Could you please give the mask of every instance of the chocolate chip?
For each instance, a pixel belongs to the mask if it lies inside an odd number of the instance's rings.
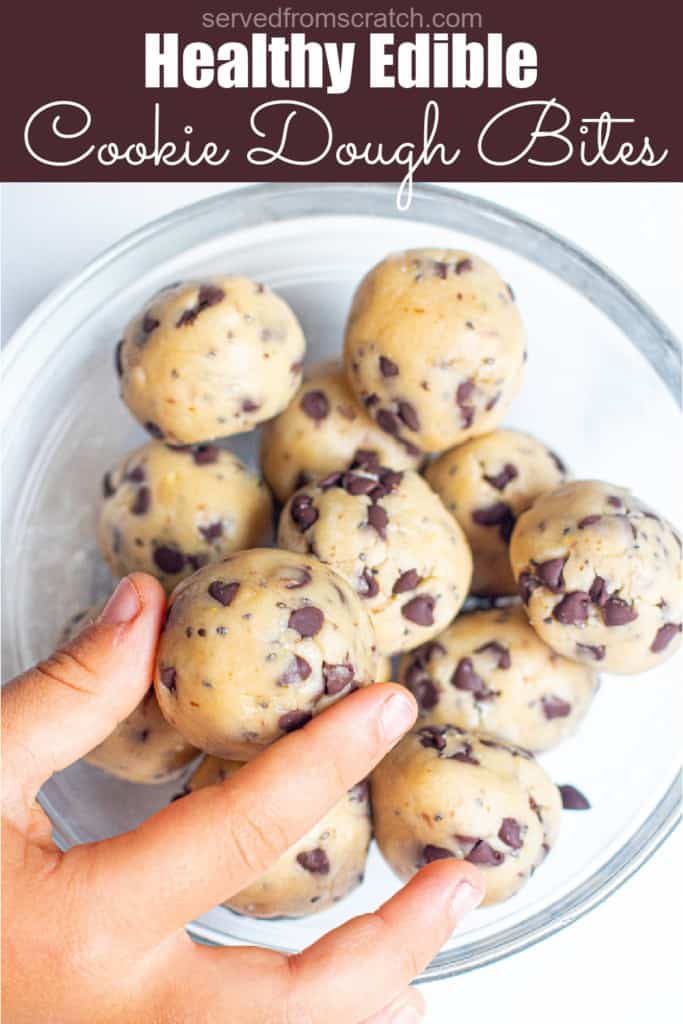
[[[310,676],[312,670],[310,664],[302,657],[295,655],[293,659],[288,666],[277,679],[277,685],[282,686],[287,686],[306,679]]]
[[[509,649],[497,641],[491,641],[475,649],[475,653],[484,653],[490,651],[498,656],[497,667],[500,669],[506,670],[510,668],[511,660]]]
[[[281,715],[278,721],[279,728],[284,732],[287,733],[300,729],[310,721],[313,717],[311,713],[299,710],[292,710]]]
[[[589,596],[591,601],[600,607],[604,606],[607,601],[609,596],[606,582],[601,576],[596,576],[593,581],[589,590]]]
[[[339,693],[349,685],[354,680],[354,670],[352,666],[348,664],[329,664],[323,661],[323,676],[325,692],[328,695],[335,695]]]
[[[439,752],[446,748],[447,742],[444,734],[446,730],[442,727],[436,726],[427,726],[419,730],[420,741],[422,746],[428,749],[435,749]]]
[[[242,400],[241,406],[241,410],[246,413],[254,412],[261,408],[261,403],[257,402],[250,398]]]
[[[476,865],[496,867],[502,864],[505,858],[503,853],[494,849],[487,843],[483,840],[479,840],[465,858],[469,862]]]
[[[159,326],[159,320],[155,318],[148,313],[145,313],[142,322],[142,329],[145,334],[149,334]]]
[[[291,612],[288,621],[288,626],[298,632],[302,638],[309,638],[316,635],[323,626],[324,618],[323,612],[317,607],[310,605],[306,605]]]
[[[431,626],[434,622],[434,618],[433,614],[435,605],[435,599],[427,595],[420,595],[415,597],[401,607],[401,614],[408,620],[420,626]]]
[[[515,819],[510,817],[502,818],[502,823],[497,836],[507,845],[514,849],[520,849],[523,845],[523,841],[521,837],[521,827],[519,822]]]
[[[456,393],[456,404],[461,408],[468,405],[470,399],[475,388],[474,380],[468,379],[459,383]]]
[[[584,529],[596,523],[602,519],[602,516],[598,514],[594,514],[583,517],[578,523],[578,529]]]
[[[151,421],[147,421],[143,424],[145,428],[150,435],[157,439],[163,439],[164,437],[163,431],[161,429],[155,422]]]
[[[498,527],[500,535],[504,542],[508,542],[513,531],[516,520],[510,506],[503,502],[497,502],[492,505],[476,509],[472,513],[472,520],[479,525],[486,527]]]
[[[452,858],[456,856],[453,852],[445,848],[430,844],[428,844],[423,847],[421,859],[423,864],[428,864],[441,859]]]
[[[485,411],[491,411],[496,405],[501,397],[501,392],[497,391],[485,404]]]
[[[436,276],[444,281],[447,277],[449,267],[448,263],[441,261],[437,261],[435,260],[433,264],[433,269],[435,276]]]
[[[380,472],[380,467],[378,455],[375,451],[364,449],[358,449],[353,458],[350,469],[354,469],[361,468],[376,474]]]
[[[163,686],[172,693],[176,693],[177,689],[177,673],[175,668],[170,666],[160,669],[160,680]]]
[[[472,260],[468,258],[464,258],[456,262],[455,267],[455,272],[458,276],[463,273],[472,271],[473,267]]]
[[[300,589],[310,584],[312,577],[310,572],[307,568],[297,569],[291,570],[294,575],[288,578],[284,584],[286,589]]]
[[[185,557],[180,550],[166,546],[159,546],[154,549],[153,556],[154,561],[157,566],[162,572],[170,574],[177,574],[182,570],[185,564]]]
[[[379,476],[380,482],[383,487],[388,488],[390,492],[399,487],[403,479],[403,473],[401,472],[389,469],[381,469]]]
[[[201,444],[192,447],[192,455],[194,462],[198,465],[206,465],[215,463],[218,459],[220,455],[221,449],[217,446],[209,444]]]
[[[144,481],[146,476],[144,466],[142,465],[137,465],[126,472],[125,479],[131,482],[140,483]]]
[[[145,486],[143,486],[138,489],[133,503],[130,509],[131,514],[136,515],[143,515],[148,512],[151,500],[151,494],[149,488]]]
[[[472,693],[474,699],[478,701],[491,699],[496,693],[487,687],[485,682],[474,670],[473,664],[470,658],[467,657],[460,659],[451,678],[451,683],[458,689]]]
[[[221,521],[217,521],[205,526],[199,526],[199,531],[206,541],[210,543],[223,535],[223,525]]]
[[[610,495],[607,499],[607,503],[612,507],[621,508],[623,504],[620,498],[614,495]]]
[[[544,695],[541,701],[543,713],[546,719],[550,720],[567,717],[571,713],[572,707],[570,703],[554,695]]]
[[[562,805],[564,809],[573,810],[585,810],[591,807],[590,803],[583,793],[575,787],[569,784],[558,785],[562,801]]]
[[[325,393],[320,390],[313,390],[305,393],[301,400],[300,405],[305,414],[310,418],[316,421],[320,421],[328,415],[329,411],[329,401]]]
[[[398,415],[402,422],[412,431],[417,432],[420,428],[419,418],[417,412],[412,404],[403,400],[398,402]]]
[[[439,694],[435,683],[428,677],[424,676],[419,678],[408,687],[413,694],[420,708],[426,711],[430,710],[435,707],[439,700]]]
[[[528,571],[523,571],[520,575],[518,581],[518,589],[521,597],[524,603],[528,603],[530,597],[533,592],[539,585],[538,580]]]
[[[367,494],[373,490],[376,486],[376,480],[372,477],[359,475],[351,472],[348,472],[343,475],[342,481],[342,485],[345,491],[350,495],[356,496]]]
[[[361,575],[356,589],[359,594],[366,598],[371,598],[376,596],[379,592],[379,586],[372,572],[366,566]]]
[[[448,755],[448,760],[457,760],[457,761],[475,766],[479,766],[480,764],[479,760],[473,756],[472,745],[466,741],[459,749]]]
[[[380,371],[383,377],[388,378],[396,376],[399,374],[399,368],[395,362],[382,354],[379,358],[379,365]]]
[[[577,643],[577,653],[585,655],[596,661],[604,660],[606,649],[604,645],[592,645]]]
[[[113,482],[111,472],[106,472],[102,480],[102,492],[104,498],[108,498],[114,495],[116,491]]]
[[[322,491],[326,491],[337,485],[341,480],[343,475],[340,470],[331,473],[320,481],[319,480],[318,486]],[[305,484],[308,481],[304,481]]]
[[[665,649],[677,634],[683,630],[683,624],[668,623],[659,628],[649,649],[654,653],[658,653]]]
[[[324,850],[319,847],[311,851],[306,851],[302,852],[297,855],[297,861],[303,868],[311,873],[327,875],[330,869],[330,865],[327,855]]]
[[[559,593],[563,592],[565,588],[565,584],[563,576],[563,569],[566,561],[566,557],[561,557],[548,560],[541,563],[534,562],[534,573],[536,577],[543,585],[554,593]]]
[[[353,802],[363,803],[369,800],[369,787],[367,781],[363,780],[354,785],[348,792],[349,799]]]
[[[290,516],[292,520],[297,526],[300,532],[304,532],[318,520],[319,516],[318,510],[313,506],[313,498],[307,494],[297,494],[292,500],[290,507]]]
[[[210,584],[208,588],[209,595],[220,604],[225,607],[230,606],[234,599],[240,587],[240,583],[236,581],[213,580]]]
[[[384,409],[380,409],[377,414],[376,421],[378,425],[383,431],[395,436],[400,432],[400,421],[391,411]]]
[[[124,343],[123,339],[116,344],[114,355],[114,361],[116,372],[119,377],[122,377],[124,371],[122,357],[122,351]]]
[[[506,462],[502,469],[497,475],[484,475],[484,479],[493,487],[499,491],[503,491],[509,482],[510,482],[518,476],[518,471],[515,465]]]
[[[588,607],[591,600],[589,593],[581,591],[574,591],[567,594],[553,609],[553,617],[560,623],[566,625],[578,625],[584,623],[588,617]]]
[[[385,510],[380,505],[373,504],[368,508],[367,515],[367,519],[368,525],[374,529],[382,539],[386,539],[386,527],[388,523],[388,516]]]
[[[202,309],[218,304],[225,297],[225,292],[221,288],[211,284],[205,284],[200,287],[198,297],[199,308]]]
[[[636,620],[638,617],[638,612],[633,606],[626,601],[620,598],[612,596],[607,599],[601,607],[603,620],[606,626],[611,627],[624,625]]]
[[[401,573],[393,585],[392,590],[392,594],[398,594],[414,590],[419,585],[421,578],[415,569],[410,569]]]

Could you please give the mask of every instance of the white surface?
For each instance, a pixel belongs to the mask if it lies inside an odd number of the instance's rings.
[[[673,924],[672,879],[676,879],[682,842],[678,839],[668,844],[643,871],[604,906],[565,932],[512,959],[462,978],[424,988],[431,1021],[450,1021],[458,1013],[477,1015],[478,1020],[517,1019],[523,1012],[527,1021],[570,1020],[582,1011],[596,1020],[602,1010],[626,1024],[640,1019],[645,1008],[665,1022],[674,1019],[674,950],[678,948]],[[215,186],[34,185],[5,185],[3,209],[3,335],[15,327],[45,293],[103,248],[138,225],[177,206],[222,189]],[[593,253],[627,281],[680,333],[683,319],[678,279],[680,230],[674,215],[675,186],[494,186],[474,186],[470,190],[513,207],[563,233]]]

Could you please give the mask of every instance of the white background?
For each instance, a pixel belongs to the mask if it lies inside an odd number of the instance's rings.
[[[679,830],[642,870],[604,904],[566,930],[513,958],[458,978],[424,987],[428,1021],[440,1024],[464,1017],[477,1023],[570,1024],[582,1017],[591,1024],[600,1021],[641,1024],[643,1017],[664,1024],[680,1018],[680,943],[682,839]],[[142,224],[177,207],[231,187],[227,185],[177,184],[17,184],[2,186],[2,343],[46,294],[102,250]],[[507,205],[568,237],[593,255],[634,288],[679,335],[683,337],[683,190],[679,185],[503,184],[464,184],[461,189]],[[657,737],[643,737],[644,748]]]

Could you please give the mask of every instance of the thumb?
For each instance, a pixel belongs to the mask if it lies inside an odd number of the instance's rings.
[[[68,766],[103,741],[140,701],[150,685],[165,599],[161,585],[149,575],[136,573],[121,580],[96,621],[87,627],[73,640],[36,666],[10,682],[3,690],[2,738],[5,787],[20,791],[25,800],[32,800],[43,782],[55,772]]]

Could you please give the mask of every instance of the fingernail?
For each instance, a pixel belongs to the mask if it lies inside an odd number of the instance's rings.
[[[137,590],[128,579],[124,578],[119,583],[97,619],[98,624],[111,625],[124,624],[133,621],[141,611],[141,605]]]
[[[388,741],[393,742],[403,735],[412,725],[416,716],[415,704],[409,697],[395,692],[383,704],[380,715],[381,725],[384,736]]]
[[[390,1017],[390,1024],[418,1024],[423,1018],[423,1013],[410,1003],[405,1003],[396,1010]]]
[[[461,881],[458,885],[451,901],[451,913],[456,923],[459,923],[462,919],[479,905],[484,895],[483,891],[476,888],[467,881]]]

